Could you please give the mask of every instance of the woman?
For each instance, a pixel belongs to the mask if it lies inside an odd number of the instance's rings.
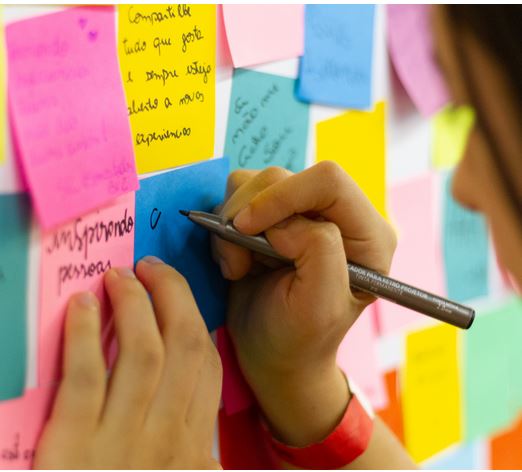
[[[216,239],[213,246],[224,276],[235,281],[231,293],[228,327],[244,375],[256,397],[269,433],[281,443],[298,448],[321,442],[337,428],[353,398],[349,386],[336,365],[336,351],[347,330],[372,298],[350,291],[345,263],[347,258],[387,274],[396,242],[392,230],[373,208],[356,184],[333,163],[324,162],[295,175],[274,167],[261,172],[236,171],[229,179],[226,202],[221,212],[243,232],[253,234],[264,231],[279,254],[295,260],[295,268],[270,268],[244,249]],[[136,276],[130,271],[110,271],[104,280],[113,307],[121,350],[113,375],[107,382],[100,345],[98,304],[91,294],[80,294],[70,302],[66,331],[64,376],[52,415],[37,450],[36,467],[94,468],[218,467],[210,452],[219,397],[221,374],[219,361],[186,283],[174,270],[152,257],[137,265]],[[456,5],[434,7],[433,26],[438,59],[456,104],[473,106],[477,118],[465,155],[457,169],[453,184],[454,195],[462,204],[486,215],[501,262],[519,288],[522,284],[522,61],[521,42],[522,7],[518,6],[476,6]],[[355,460],[343,465],[347,468],[409,468],[415,466],[383,422],[375,418],[368,443]],[[292,465],[280,460],[278,466]]]

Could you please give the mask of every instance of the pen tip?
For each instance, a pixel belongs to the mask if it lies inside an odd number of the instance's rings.
[[[179,213],[183,215],[188,217],[189,215],[189,211],[185,210],[179,210]]]

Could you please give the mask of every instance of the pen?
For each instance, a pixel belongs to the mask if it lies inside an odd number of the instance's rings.
[[[472,308],[468,307],[383,275],[377,272],[349,261],[347,265],[351,287],[416,311],[423,314],[463,329],[468,329],[474,321],[475,312]],[[231,221],[223,222],[220,216],[205,212],[180,210],[180,213],[193,222],[214,233],[223,239],[256,252],[266,255],[290,265],[292,261],[277,254],[267,239],[262,235],[250,236],[239,232],[233,225]]]

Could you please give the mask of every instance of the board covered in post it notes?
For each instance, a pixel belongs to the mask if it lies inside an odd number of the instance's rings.
[[[6,29],[8,59],[9,101],[14,140],[39,221],[46,229],[68,221],[138,187],[129,123],[126,115],[125,100],[117,62],[115,39],[115,16],[113,7],[82,7],[37,17],[11,24]]]
[[[212,160],[195,165],[181,168],[141,180],[140,189],[136,194],[135,262],[148,255],[153,255],[176,268],[188,281],[207,326],[210,331],[223,324],[227,297],[227,281],[222,278],[219,266],[212,260],[209,233],[178,213],[180,209],[210,211],[217,205],[223,202],[229,166],[228,158]]]

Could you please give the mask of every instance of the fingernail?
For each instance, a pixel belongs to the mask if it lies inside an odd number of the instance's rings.
[[[164,264],[164,262],[160,259],[158,257],[150,255],[151,256],[147,256],[141,259],[143,261],[150,264]]]
[[[84,306],[82,307],[87,308],[91,309],[97,306],[97,299],[95,295],[91,292],[83,292],[76,295],[75,300],[78,304]]]
[[[127,267],[118,267],[120,268],[116,268],[115,270],[119,276],[126,278],[130,278],[134,279],[135,277],[133,270]]]
[[[248,206],[244,208],[238,213],[237,213],[233,221],[235,226],[239,228],[248,226],[250,222],[251,218],[251,211],[250,206]]]
[[[225,259],[221,258],[220,257],[219,262],[222,274],[225,279],[230,279],[231,273],[230,268],[227,261]]]

